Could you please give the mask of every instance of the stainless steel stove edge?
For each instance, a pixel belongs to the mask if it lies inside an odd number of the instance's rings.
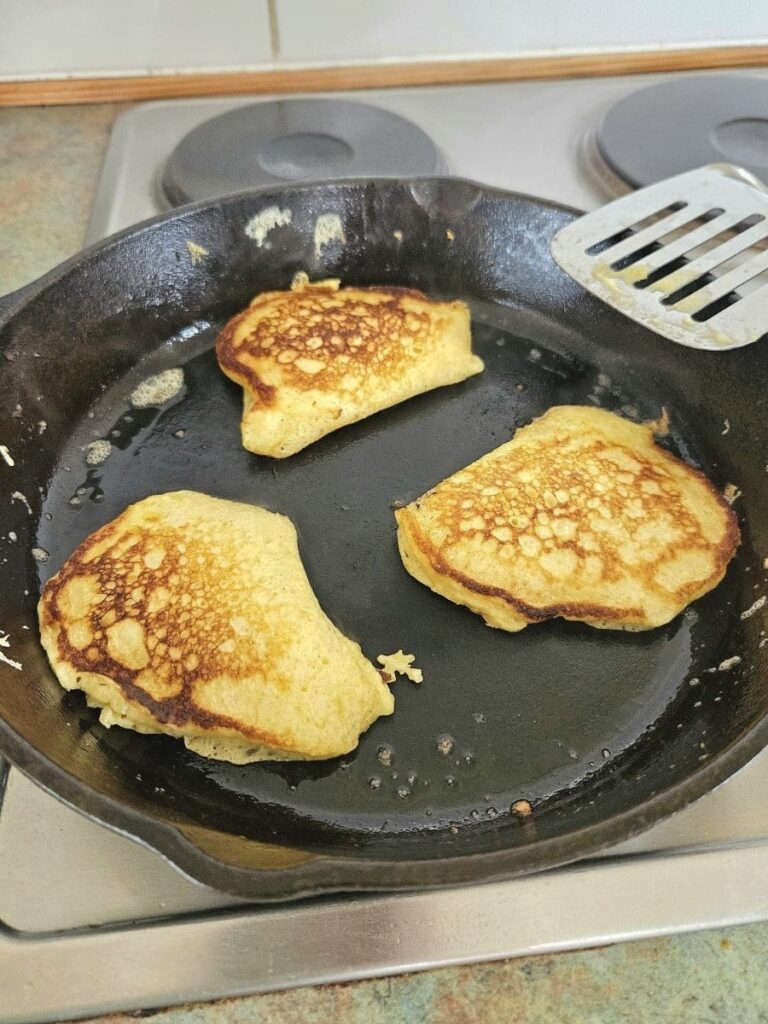
[[[6,1024],[57,1021],[119,1010],[146,1009],[179,1003],[427,969],[442,966],[561,951],[672,933],[756,921],[768,917],[768,875],[765,871],[765,852],[759,843],[672,856],[628,857],[600,864],[600,898],[596,902],[593,887],[579,885],[579,875],[592,869],[586,865],[503,883],[395,896],[333,899],[278,909],[247,909],[133,927],[93,931],[86,929],[66,937],[20,939],[0,930],[0,960],[8,991],[0,993],[0,1022]],[[736,877],[749,885],[752,897],[747,905],[728,881]],[[87,985],[83,977],[83,964],[88,964]]]

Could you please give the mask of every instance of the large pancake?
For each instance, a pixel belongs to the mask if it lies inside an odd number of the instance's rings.
[[[291,290],[258,294],[247,309],[228,322],[217,339],[216,352],[221,370],[244,388],[244,407],[241,425],[243,446],[250,451],[279,458],[287,457],[329,433],[425,391],[464,380],[483,369],[483,362],[472,353],[469,312],[463,302],[437,302],[414,290],[398,288],[342,288],[336,279],[310,284],[299,274]]]
[[[187,747],[205,756],[236,762],[327,758],[349,752],[377,716],[391,714],[394,704],[390,691],[357,644],[343,636],[321,610],[301,564],[294,526],[286,517],[255,507],[183,491],[150,497],[131,506],[84,541],[46,585],[39,604],[41,638],[56,675],[64,688],[84,690],[89,704],[101,708],[101,723],[184,738]]]
[[[740,540],[734,511],[704,475],[654,444],[652,425],[635,423],[595,407],[557,406],[515,434],[512,440],[446,480],[396,514],[400,552],[407,571],[432,590],[479,613],[489,625],[511,631],[554,616],[583,621],[595,627],[640,630],[660,626],[720,582]]]

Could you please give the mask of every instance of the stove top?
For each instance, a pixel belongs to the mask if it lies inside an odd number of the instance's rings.
[[[324,898],[282,907],[257,908],[193,883],[150,850],[77,814],[12,770],[7,773],[0,822],[0,1022],[56,1020],[329,981],[598,944],[652,935],[768,918],[768,750],[713,793],[644,834],[589,861],[538,876],[433,893]],[[634,91],[663,80],[660,75],[636,77],[375,91],[339,97],[360,100],[410,120],[430,137],[451,173],[583,208],[593,208],[610,198],[618,184],[600,171],[589,140],[610,106]],[[161,175],[172,148],[205,120],[255,102],[256,97],[151,103],[137,107],[117,119],[86,237],[89,243],[164,209]],[[315,941],[331,929],[333,943]]]

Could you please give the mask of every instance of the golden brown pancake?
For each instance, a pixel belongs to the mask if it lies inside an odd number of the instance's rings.
[[[512,440],[446,480],[408,506],[396,512],[400,552],[407,571],[432,590],[480,614],[489,625],[511,631],[554,616],[579,620],[599,628],[642,630],[660,626],[720,582],[740,540],[734,511],[704,475],[655,445],[651,424],[637,424],[594,407],[557,406],[515,434]]]
[[[358,645],[341,634],[321,610],[301,564],[294,527],[288,518],[254,507],[183,490],[151,497],[135,504],[86,539],[45,586],[39,605],[42,644],[63,687],[84,690],[89,704],[101,708],[101,723],[183,738],[188,748],[205,756],[241,763],[259,760],[322,759],[346,753],[356,746],[360,735],[378,716],[392,714],[393,696]]]
[[[298,275],[291,290],[259,294],[246,310],[229,321],[217,339],[216,352],[221,370],[244,388],[244,407],[241,425],[243,446],[250,451],[284,459],[331,432],[426,391],[463,380],[483,369],[483,362],[472,353],[469,312],[462,302],[438,302],[413,289],[365,287],[340,289],[336,279],[309,284],[305,275]]]

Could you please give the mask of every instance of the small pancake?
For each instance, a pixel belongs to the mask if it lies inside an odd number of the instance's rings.
[[[42,642],[62,687],[83,690],[90,705],[101,708],[101,723],[182,738],[189,749],[208,757],[240,763],[262,760],[324,759],[349,752],[376,717],[393,713],[393,696],[358,645],[341,634],[321,610],[300,561],[295,528],[286,517],[252,506],[216,499],[188,490],[150,497],[127,508],[122,514],[87,538],[45,586],[38,607]]]
[[[719,583],[740,541],[734,511],[703,474],[655,445],[651,424],[636,424],[610,412],[591,407],[557,406],[517,432],[512,440],[447,479],[408,506],[396,511],[400,552],[407,571],[432,590],[480,614],[490,626],[516,632],[531,623],[557,616],[582,621],[599,628],[642,630],[660,626]]]
[[[241,426],[243,447],[253,452],[278,458],[288,457],[327,434],[428,390],[461,381],[483,369],[483,362],[472,353],[469,312],[462,302],[438,302],[413,289],[376,287],[340,288],[336,279],[309,284],[305,275],[298,275],[291,290],[259,294],[246,310],[229,321],[217,339],[216,352],[221,370],[244,389],[244,408]]]

